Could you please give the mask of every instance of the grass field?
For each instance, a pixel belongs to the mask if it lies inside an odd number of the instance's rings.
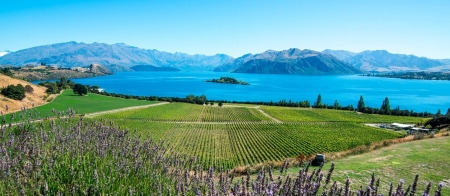
[[[274,117],[282,121],[287,122],[343,122],[366,123],[391,123],[395,122],[400,123],[417,123],[424,122],[424,119],[415,117],[401,116],[380,115],[374,114],[363,114],[351,111],[347,111],[330,109],[315,109],[303,108],[299,109],[297,108],[275,107],[270,107],[266,106],[261,108],[262,110]]]
[[[99,95],[90,93],[86,96],[82,96],[76,95],[70,90],[65,90],[51,102],[45,105],[40,106],[35,108],[39,113],[39,115],[42,119],[48,116],[54,116],[52,109],[59,111],[65,111],[69,108],[79,111],[79,114],[83,114],[103,111],[116,109],[135,106],[139,106],[157,103],[158,102],[141,100],[127,99],[117,98]],[[6,117],[8,120],[10,114],[7,114]]]
[[[352,189],[358,189],[357,185],[363,185],[369,182],[371,174],[375,173],[376,178],[380,178],[380,185],[385,193],[389,188],[389,183],[393,181],[394,187],[398,184],[400,179],[404,179],[406,185],[412,184],[414,180],[414,175],[419,173],[419,179],[418,190],[424,190],[427,182],[432,182],[432,186],[431,190],[436,190],[437,185],[441,182],[445,183],[442,195],[450,195],[450,165],[450,137],[441,137],[439,138],[428,139],[398,144],[359,155],[355,155],[334,161],[335,165],[335,169],[332,178],[344,185],[346,177],[349,177],[354,185]],[[290,175],[298,174],[299,168],[292,168],[287,171]],[[331,163],[326,163],[323,169],[325,171],[329,170]]]

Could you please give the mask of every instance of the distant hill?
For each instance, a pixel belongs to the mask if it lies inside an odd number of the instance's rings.
[[[364,51],[360,53],[352,53],[347,51],[337,50],[324,50],[323,52],[328,54],[333,55],[341,60],[351,64],[362,71],[413,71],[426,70],[431,68],[440,66],[444,65],[446,60],[435,60],[423,57],[418,57],[414,55],[396,54],[392,54],[385,50]]]
[[[353,52],[342,50],[333,50],[327,49],[321,52],[324,52],[322,53],[329,54],[336,57],[341,60],[349,58],[354,56],[358,54]]]
[[[308,50],[293,49],[278,51],[269,50],[263,53],[252,55],[248,54],[238,58],[232,63],[220,67],[223,70],[228,70],[236,68],[233,72],[240,73],[251,73],[274,74],[353,74],[360,73],[359,70],[333,56],[319,52]],[[218,71],[218,67],[214,71]]]
[[[14,67],[10,70],[15,78],[25,79],[29,81],[50,80],[57,80],[62,77],[69,78],[83,78],[108,75],[114,74],[106,68],[101,65],[97,64],[92,64],[89,66],[83,67],[61,68],[56,66],[34,65],[28,65],[21,67]]]
[[[446,65],[450,65],[450,59],[440,59],[439,61]]]
[[[48,98],[45,92],[47,88],[42,86],[38,86],[31,83],[4,75],[0,73],[0,88],[6,87],[9,85],[15,85],[20,84],[23,86],[30,85],[33,89],[33,93],[25,93],[26,97],[21,100],[15,100],[8,98],[1,94],[0,95],[0,111],[4,113],[9,113],[19,110],[23,107],[32,108],[34,104],[35,107],[41,105],[48,103],[47,100],[52,99],[57,95],[50,95]],[[8,105],[9,112],[6,112],[6,105]]]
[[[190,55],[183,53],[171,53],[154,50],[148,50],[122,44],[114,44],[94,43],[90,44],[73,42],[67,42],[30,48],[10,53],[0,58],[0,65],[5,65],[20,66],[28,64],[36,64],[45,63],[49,65],[56,65],[64,67],[86,66],[92,64],[100,64],[108,67],[111,65],[127,67],[144,64],[159,67],[173,67],[185,71],[199,71],[212,70],[216,67],[234,59],[231,57],[223,54],[219,54],[211,56],[201,55]]]
[[[0,57],[4,56],[10,52],[3,51],[5,52],[0,52]]]
[[[180,71],[179,69],[171,67],[158,67],[150,65],[135,65],[137,66],[133,66],[130,68],[134,71],[166,71],[170,72],[175,71]]]
[[[104,75],[111,74],[113,73],[108,69],[101,65],[97,64],[91,64],[89,67],[89,71],[96,74],[102,74],[100,75],[106,74]]]

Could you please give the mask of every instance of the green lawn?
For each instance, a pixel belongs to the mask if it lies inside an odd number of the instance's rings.
[[[157,103],[158,102],[152,101],[139,100],[131,99],[127,99],[111,97],[95,94],[90,93],[85,96],[81,96],[74,94],[72,90],[65,90],[50,103],[35,108],[39,113],[38,115],[42,118],[49,116],[53,116],[52,109],[59,111],[66,111],[69,107],[75,110],[79,109],[78,110],[80,114],[84,114],[103,111],[116,109],[128,107],[145,105]],[[6,115],[7,120],[10,114]]]
[[[335,165],[335,169],[333,174],[332,179],[344,184],[347,176],[349,177],[354,185],[353,189],[360,188],[355,186],[368,184],[371,174],[375,173],[376,178],[380,178],[380,185],[385,194],[389,188],[389,183],[392,182],[396,187],[400,179],[404,179],[406,186],[413,183],[415,174],[419,174],[419,180],[418,189],[424,191],[427,183],[432,182],[431,192],[434,196],[434,192],[437,188],[438,183],[444,182],[444,191],[442,195],[450,195],[450,137],[441,137],[439,138],[427,139],[394,145],[359,155],[350,156],[345,158],[334,161]],[[299,168],[292,168],[288,170],[288,174],[298,174]],[[329,161],[324,167],[324,172],[328,171],[331,165]]]

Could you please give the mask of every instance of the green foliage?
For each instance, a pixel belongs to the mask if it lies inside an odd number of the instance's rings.
[[[335,100],[333,107],[335,109],[340,109],[341,107],[338,101],[339,100]]]
[[[166,141],[170,143],[175,151],[192,156],[201,157],[202,164],[206,167],[210,166],[230,168],[240,165],[256,164],[268,161],[280,161],[287,157],[294,157],[301,153],[307,155],[317,153],[341,151],[374,142],[398,137],[403,135],[390,131],[382,130],[355,123],[351,119],[355,116],[346,116],[346,114],[356,114],[352,112],[318,109],[304,111],[323,111],[324,115],[328,111],[336,112],[328,116],[321,115],[315,116],[315,122],[301,123],[275,123],[269,118],[254,108],[236,107],[227,107],[223,108],[182,103],[172,103],[159,106],[102,115],[95,118],[114,120],[118,124],[130,130],[137,130],[139,134],[145,135],[153,139]],[[269,108],[280,108],[280,113],[299,110],[277,107],[263,107],[264,112]],[[333,122],[336,118],[340,118],[343,122]],[[333,115],[343,113],[342,117]]]
[[[53,111],[59,112],[60,111],[65,111],[69,108],[73,108],[74,110],[79,111],[77,113],[81,114],[97,112],[118,109],[127,107],[147,105],[156,103],[158,102],[151,101],[128,99],[124,99],[112,97],[103,96],[95,94],[91,94],[88,96],[78,96],[74,95],[72,91],[65,90],[59,95],[50,103],[37,107],[36,108],[39,112],[39,118],[43,118],[55,115]],[[10,118],[10,114],[6,115],[7,120]]]
[[[34,92],[34,88],[30,85],[27,84],[25,87],[25,91],[28,93],[33,93]]]
[[[10,77],[13,77],[13,74],[10,70],[10,68],[0,68],[0,73]]]
[[[191,94],[187,96],[186,97],[186,102],[190,103],[201,104],[199,105],[204,104],[208,103],[207,102],[207,99],[205,95],[197,96],[196,96],[192,94]]]
[[[238,81],[237,79],[230,77],[221,77],[220,79],[215,79],[205,81],[207,82],[220,83],[231,84],[235,84],[248,85],[250,84],[244,81]]]
[[[359,112],[363,112],[366,106],[365,105],[363,96],[361,94],[360,99],[358,102],[357,108]]]
[[[47,88],[46,92],[50,94],[58,94],[63,90],[73,88],[75,84],[74,82],[70,80],[66,80],[66,78],[65,77],[61,77],[59,81],[51,82],[41,82],[37,85],[48,87]]]
[[[165,121],[188,122],[255,122],[268,121],[272,120],[255,109],[242,107],[226,107],[222,108],[183,103],[172,103],[159,106],[114,113],[104,115],[103,118],[116,119],[142,119],[154,121]]]
[[[391,109],[388,97],[386,97],[382,104],[380,109],[382,113],[387,114],[389,114],[391,111]]]
[[[450,125],[450,117],[448,116],[436,116],[436,117],[429,120],[425,122],[424,126],[431,126],[433,128],[437,128],[441,126],[448,125]]]
[[[315,103],[314,102],[314,107],[319,108],[321,108],[325,105],[322,103],[322,99],[321,94],[319,94]]]
[[[394,122],[403,123],[419,123],[423,118],[404,116],[394,116],[371,114],[361,114],[354,112],[341,110],[319,109],[302,109],[283,107],[278,107],[266,106],[261,108],[272,116],[280,120],[287,122],[343,122],[366,123],[390,123]]]
[[[137,130],[138,134],[145,135],[153,139],[166,141],[170,143],[173,150],[179,153],[200,158],[203,166],[207,168],[211,166],[217,167],[232,168],[241,165],[250,165],[272,161],[280,161],[288,157],[295,157],[300,154],[309,155],[317,153],[332,152],[336,152],[382,140],[396,138],[402,135],[393,132],[374,128],[363,125],[348,123],[308,123],[304,124],[290,123],[268,123],[246,122],[236,122],[224,124],[210,123],[177,123],[155,122],[150,119],[143,118],[139,119],[128,119],[117,120],[113,120],[122,127],[131,130]]]
[[[80,95],[80,96],[84,95],[88,93],[88,89],[85,85],[79,84],[75,84],[73,88],[73,92],[76,94]]]
[[[16,86],[12,85],[8,85],[7,87],[1,89],[0,92],[0,93],[9,98],[16,100],[23,100],[21,99],[25,98],[25,87],[22,86],[24,85],[18,84]]]

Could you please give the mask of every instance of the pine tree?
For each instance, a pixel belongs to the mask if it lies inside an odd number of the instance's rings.
[[[317,100],[314,105],[314,106],[319,108],[320,107],[323,105],[322,102],[321,94],[319,94],[317,98]]]
[[[365,105],[364,100],[362,95],[361,94],[360,99],[358,103],[357,108],[359,112],[363,112],[366,106]]]
[[[389,101],[388,97],[386,97],[382,104],[381,109],[382,113],[389,114],[391,110]]]

